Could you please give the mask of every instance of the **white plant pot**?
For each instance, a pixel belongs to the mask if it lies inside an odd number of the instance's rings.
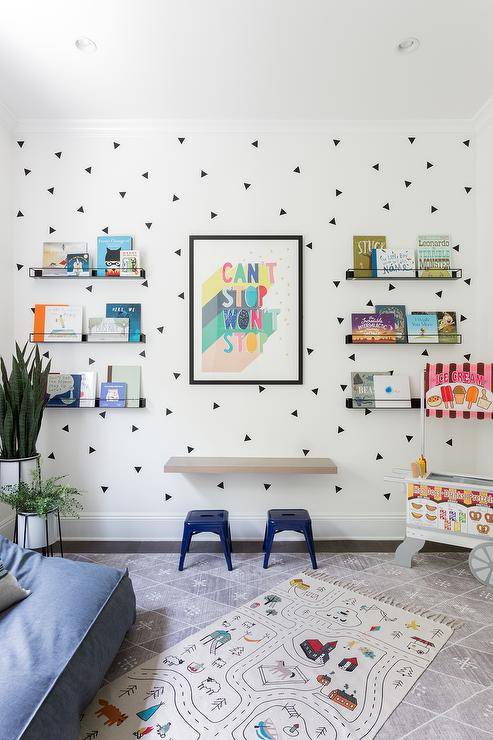
[[[17,541],[20,546],[32,549],[40,549],[53,544],[59,539],[57,511],[49,512],[47,517],[42,517],[32,514],[25,514],[18,512],[17,517],[18,528],[17,535]],[[48,525],[48,543],[46,539],[46,520]]]
[[[36,468],[40,455],[38,454],[31,457],[15,459],[4,459],[0,458],[0,486],[9,485],[16,485],[21,481],[27,482],[31,480],[32,473]]]

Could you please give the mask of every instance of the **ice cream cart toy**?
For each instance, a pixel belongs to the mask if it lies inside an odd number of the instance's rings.
[[[472,574],[482,583],[493,586],[493,479],[470,475],[428,472],[425,446],[427,421],[431,418],[451,418],[466,422],[470,419],[493,420],[493,363],[481,363],[443,364],[426,364],[421,382],[421,457],[411,470],[396,470],[384,480],[401,483],[407,495],[406,528],[406,539],[396,548],[395,559],[400,565],[411,567],[413,556],[421,550],[427,540],[470,548],[469,565]]]

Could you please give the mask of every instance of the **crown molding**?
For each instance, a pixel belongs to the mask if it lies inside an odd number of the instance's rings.
[[[272,133],[317,134],[338,138],[341,134],[362,132],[413,135],[417,133],[453,133],[464,134],[471,133],[473,119],[425,119],[381,120],[268,120],[157,119],[36,119],[22,118],[16,121],[15,129],[18,134],[41,133],[67,133],[93,136],[98,135],[106,136],[114,134],[132,136],[152,132],[182,135],[212,133],[243,133],[255,136]]]

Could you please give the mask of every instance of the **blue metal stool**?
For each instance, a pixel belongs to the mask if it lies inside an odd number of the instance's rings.
[[[178,571],[182,571],[186,554],[189,550],[192,537],[194,534],[202,532],[214,533],[219,535],[222,545],[229,572],[233,569],[231,559],[232,546],[231,535],[227,510],[194,510],[188,512],[184,525],[180,556]]]
[[[268,511],[268,515],[263,545],[263,551],[265,552],[263,568],[267,568],[275,533],[283,531],[294,531],[302,533],[305,538],[313,569],[317,569],[317,565],[314,544],[311,520],[310,516],[307,510],[303,509],[273,509]]]

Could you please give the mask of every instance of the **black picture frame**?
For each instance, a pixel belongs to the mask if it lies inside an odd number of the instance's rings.
[[[303,235],[297,235],[214,235],[189,235],[189,385],[303,385]],[[220,241],[227,240],[273,240],[292,240],[297,242],[298,296],[298,315],[297,338],[298,349],[297,356],[297,376],[292,379],[275,380],[257,379],[232,379],[224,380],[195,378],[194,335],[195,331],[194,318],[194,294],[195,290],[194,273],[194,258],[196,246],[203,240],[216,240]]]

